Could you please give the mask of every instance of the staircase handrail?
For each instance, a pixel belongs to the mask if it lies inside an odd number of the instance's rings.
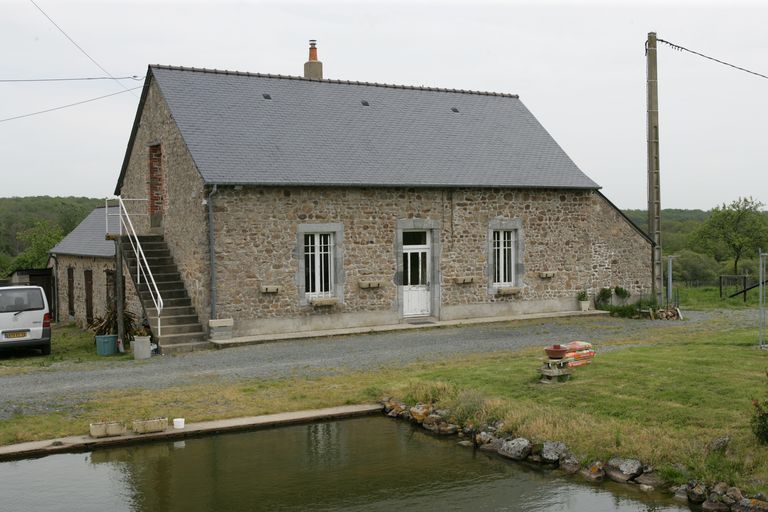
[[[142,275],[146,284],[156,310],[158,319],[157,324],[157,337],[161,337],[161,315],[163,308],[163,299],[145,255],[139,239],[125,205],[124,199],[118,196],[117,198],[119,209],[118,215],[120,220],[119,225],[119,235],[122,236],[123,232],[123,227],[125,227],[127,236],[137,261],[136,280],[137,287],[141,282]],[[125,201],[146,201],[146,199],[126,199]]]

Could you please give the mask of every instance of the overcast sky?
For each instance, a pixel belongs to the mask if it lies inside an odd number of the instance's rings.
[[[144,75],[149,63],[295,75],[302,75],[308,39],[316,38],[326,78],[516,93],[582,170],[603,187],[603,192],[621,208],[646,208],[646,94],[644,46],[648,31],[656,31],[660,38],[768,76],[768,2],[546,2],[262,2],[100,1],[34,0],[88,55],[115,77]],[[660,44],[659,55],[660,137],[662,204],[664,208],[709,208],[748,194],[768,204],[768,81]],[[138,89],[67,109],[0,123],[0,197],[40,195],[112,196],[140,96]],[[0,0],[0,79],[17,79],[106,76],[104,72],[76,47],[29,0]],[[70,82],[0,83],[0,120],[123,91],[142,84],[138,80],[98,80]]]

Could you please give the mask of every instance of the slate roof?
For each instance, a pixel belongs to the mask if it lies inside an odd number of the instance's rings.
[[[75,228],[68,234],[55,246],[48,252],[52,254],[99,257],[115,257],[114,242],[105,239],[105,206],[96,208]],[[118,217],[113,215],[118,215],[119,207],[109,207],[109,232],[114,233],[118,232]]]
[[[150,65],[146,81],[155,80],[204,181],[209,184],[242,185],[406,186],[562,188],[599,189],[571,160],[516,95],[330,80]],[[132,145],[131,139],[116,192],[119,193]],[[146,93],[145,87],[132,138],[135,134]]]

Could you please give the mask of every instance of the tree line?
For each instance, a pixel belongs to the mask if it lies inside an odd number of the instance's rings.
[[[758,251],[768,252],[768,212],[762,210],[764,204],[750,197],[744,197],[715,207],[711,211],[666,209],[661,215],[662,248],[664,259],[668,255],[676,256],[673,263],[673,279],[690,283],[710,283],[716,281],[720,275],[747,275],[755,278],[758,274]],[[647,210],[624,210],[625,214],[643,231],[647,232]]]
[[[26,197],[0,198],[0,280],[16,270],[27,268],[43,268],[47,266],[48,251],[81,222],[94,208],[103,204],[103,199],[80,197],[59,197],[38,196]]]

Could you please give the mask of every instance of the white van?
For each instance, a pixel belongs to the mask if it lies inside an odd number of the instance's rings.
[[[0,349],[27,347],[40,349],[43,355],[51,354],[51,318],[49,308],[45,294],[42,288],[38,286],[2,286],[0,290]]]

